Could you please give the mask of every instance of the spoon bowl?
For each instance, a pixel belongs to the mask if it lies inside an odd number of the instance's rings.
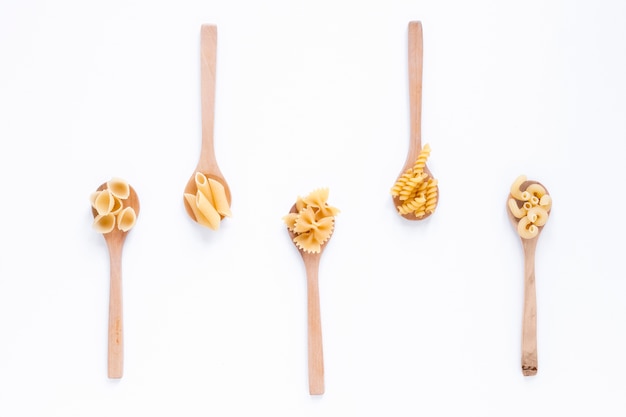
[[[405,172],[413,167],[422,149],[421,138],[422,84],[423,62],[423,36],[422,25],[420,21],[410,21],[408,29],[408,59],[410,111],[410,138],[409,147],[406,160],[398,178],[401,178]],[[434,210],[432,211],[426,211],[423,216],[417,217],[413,211],[405,214],[399,214],[406,219],[414,221],[427,219]],[[394,206],[399,207],[407,201],[400,200],[399,196],[392,196]],[[428,178],[434,178],[428,166],[424,166],[424,172],[428,174]],[[437,197],[439,194],[438,185],[436,189]]]
[[[109,252],[110,264],[109,320],[108,327],[108,377],[114,379],[118,379],[122,377],[123,373],[123,359],[124,355],[123,342],[123,316],[122,293],[122,259],[123,245],[130,230],[124,231],[114,227],[112,231],[103,234]],[[129,185],[129,197],[123,202],[126,207],[132,207],[137,217],[139,215],[140,207],[138,196],[133,187]],[[107,183],[103,183],[97,190],[98,192],[107,188]],[[92,208],[92,213],[95,219],[97,215],[96,209]]]
[[[215,102],[216,70],[217,44],[217,26],[205,24],[201,26],[201,103],[202,137],[199,161],[186,186],[184,192],[195,195],[197,191],[195,176],[198,172],[221,183],[224,187],[227,200],[231,205],[231,192],[227,182],[220,170],[216,158],[214,148],[214,124]],[[185,209],[192,220],[197,221],[192,209],[183,197]]]
[[[537,374],[538,368],[537,341],[537,316],[536,293],[535,270],[535,253],[539,237],[545,225],[537,226],[537,232],[535,236],[531,238],[525,238],[520,236],[524,255],[524,299],[522,333],[522,355],[521,362],[522,372],[524,376],[532,376]],[[507,210],[508,216],[517,234],[520,234],[517,230],[519,219],[513,213],[509,204],[509,199],[514,198],[510,193],[507,199]],[[546,190],[546,194],[549,196],[547,189],[540,183],[536,181],[525,181],[521,183],[520,190],[526,190],[531,184],[537,184],[541,186]],[[519,208],[521,206],[519,200],[516,200]],[[547,212],[549,216],[551,209],[551,205]]]
[[[307,282],[307,322],[308,344],[308,366],[309,388],[310,395],[321,395],[325,392],[324,379],[324,369],[320,306],[319,287],[319,282],[318,278],[321,256],[332,235],[320,246],[320,251],[316,253],[307,252],[297,246],[293,240],[298,235],[287,228],[287,230],[291,239],[302,258],[305,266]],[[296,204],[290,208],[290,213],[297,213]]]

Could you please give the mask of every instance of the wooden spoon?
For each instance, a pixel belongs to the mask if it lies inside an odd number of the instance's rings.
[[[115,227],[111,232],[103,234],[105,240],[108,248],[110,260],[110,281],[108,339],[108,378],[122,378],[123,372],[123,320],[122,287],[122,254],[124,242],[130,230],[125,232]],[[130,193],[128,198],[124,202],[125,207],[131,206],[138,217],[140,206],[138,197],[134,189],[130,186]],[[101,191],[107,187],[107,183],[104,183],[96,190]],[[91,209],[94,217],[98,215],[95,209]]]
[[[406,160],[398,178],[408,169],[413,167],[418,156],[422,148],[421,139],[421,119],[422,97],[423,50],[423,40],[422,25],[420,21],[410,21],[408,28],[408,54],[409,76],[410,116],[410,139],[409,148]],[[428,212],[422,217],[416,217],[413,212],[401,215],[408,220],[423,220],[433,214]],[[405,203],[397,196],[393,196],[394,207],[397,207]],[[423,170],[432,178],[432,174],[427,166]],[[439,191],[437,186],[437,196]]]
[[[538,369],[537,346],[537,315],[536,294],[535,271],[535,255],[537,243],[540,235],[545,225],[538,227],[538,233],[534,238],[526,239],[520,237],[524,254],[524,301],[522,331],[522,356],[521,361],[523,376],[532,376],[537,374]],[[507,213],[512,224],[517,232],[517,226],[519,219],[514,216],[508,205],[508,200],[513,197],[510,194],[507,200]],[[530,184],[538,184],[544,186],[536,181],[524,181],[520,188],[524,191]]]
[[[197,190],[195,179],[196,172],[201,172],[206,176],[220,182],[224,187],[229,206],[231,203],[231,194],[230,189],[223,175],[220,170],[215,156],[214,147],[214,122],[215,100],[216,68],[217,34],[217,29],[215,25],[205,25],[201,25],[201,103],[202,137],[200,157],[198,163],[185,188],[184,193],[196,194]],[[191,208],[188,204],[185,198],[183,198],[184,205],[189,216],[196,222],[196,219]]]
[[[320,304],[318,278],[319,267],[321,255],[331,237],[321,246],[319,253],[308,253],[296,246],[303,259],[305,267],[307,279],[307,299],[308,345],[308,365],[309,387],[310,395],[321,395],[325,392],[324,381],[324,373],[323,352],[321,322]],[[292,230],[287,229],[292,241],[297,236]],[[297,212],[295,203],[290,210],[291,214]]]

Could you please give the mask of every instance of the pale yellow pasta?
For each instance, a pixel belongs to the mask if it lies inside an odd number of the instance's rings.
[[[527,216],[531,223],[535,224],[535,225],[540,227],[545,225],[549,215],[547,211],[543,207],[539,206],[535,206],[528,210]]]
[[[136,213],[132,207],[126,207],[120,211],[120,212],[117,216],[117,225],[118,229],[125,232],[131,229],[135,225],[136,219]]]
[[[518,200],[524,201],[528,201],[528,200],[530,196],[528,195],[522,195],[523,191],[520,189],[522,184],[528,179],[525,175],[521,175],[516,178],[516,179],[511,186],[510,191],[511,196]]]
[[[97,215],[94,220],[93,225],[94,229],[98,232],[103,234],[111,232],[114,228],[116,223],[116,219],[115,215],[111,213],[106,213],[108,214]]]
[[[528,211],[529,207],[527,207],[524,205],[521,207],[518,206],[517,201],[513,198],[509,198],[508,202],[508,206],[510,211],[514,216],[514,217],[519,219],[520,218],[524,217]]]
[[[99,215],[103,215],[107,214],[111,212],[115,205],[115,198],[107,188],[98,192],[93,201],[92,205],[96,211]]]
[[[130,186],[125,180],[114,177],[106,183],[106,188],[95,192],[90,195],[90,202],[97,215],[94,220],[94,228],[101,233],[109,233],[117,226],[119,230],[125,232],[129,230],[133,227],[136,221],[136,214],[133,208],[129,206],[125,207],[124,202],[130,195]]]
[[[124,180],[120,178],[113,178],[107,182],[107,187],[111,194],[118,198],[123,200],[128,198],[130,194],[130,185]]]
[[[197,192],[202,193],[207,200],[208,200],[211,205],[215,206],[215,205],[208,179],[205,175],[198,171],[195,175],[195,181],[197,189]]]
[[[517,225],[517,233],[524,239],[531,239],[537,236],[541,227],[544,226],[548,218],[552,202],[551,198],[543,186],[537,183],[529,184],[523,191],[521,188],[523,183],[527,181],[526,176],[520,175],[514,182],[511,188],[511,198],[507,201],[508,209],[515,218],[519,219]]]
[[[191,208],[198,223],[214,230],[218,229],[222,216],[230,216],[232,215],[226,194],[226,190],[222,183],[206,176],[200,172],[196,172],[195,177],[195,182],[197,190],[195,195],[189,194],[185,194],[185,200]]]
[[[211,178],[208,178],[210,188],[213,199],[213,203],[216,210],[220,215],[229,217],[232,215],[226,195],[225,188],[222,183]]]
[[[537,236],[539,231],[538,227],[530,221],[530,219],[526,216],[518,221],[517,229],[518,233],[522,238],[527,239],[531,239]]]
[[[219,228],[221,218],[215,209],[204,196],[202,193],[198,192],[194,196],[194,194],[185,193],[184,196],[192,210],[197,222],[202,225],[210,228],[213,230],[218,230]]]
[[[437,204],[438,194],[438,190],[437,186],[438,182],[436,179],[430,179],[427,186],[425,195],[426,199],[425,204],[425,213],[433,213],[435,209]]]
[[[323,244],[330,238],[334,228],[334,216],[340,213],[338,209],[327,204],[329,189],[317,189],[304,198],[298,197],[295,204],[296,212],[283,216],[283,220],[289,230],[295,234],[293,240],[299,248],[305,252],[312,253],[319,253]]]

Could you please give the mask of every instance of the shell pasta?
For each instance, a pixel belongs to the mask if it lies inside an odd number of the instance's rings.
[[[327,203],[329,192],[327,188],[314,190],[305,198],[298,197],[295,206],[296,211],[283,216],[283,220],[287,227],[295,236],[293,239],[299,249],[309,253],[319,253],[323,244],[329,239],[334,229],[334,218],[340,211]]]
[[[89,199],[95,215],[93,226],[96,231],[104,234],[109,233],[114,230],[116,226],[120,230],[124,232],[128,231],[135,225],[136,219],[136,213],[133,208],[129,206],[125,206],[125,201],[130,195],[130,186],[125,180],[118,178],[114,178],[107,182],[105,188],[91,194]]]
[[[537,236],[541,227],[544,226],[549,216],[552,204],[552,200],[550,196],[542,185],[537,183],[528,184],[523,190],[523,186],[527,181],[526,175],[519,175],[513,183],[510,190],[510,195],[507,204],[510,213],[518,220],[517,227],[517,231],[521,238],[526,239],[531,239]]]

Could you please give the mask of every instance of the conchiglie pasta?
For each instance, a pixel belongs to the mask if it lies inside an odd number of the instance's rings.
[[[295,204],[296,212],[283,216],[283,220],[287,227],[296,236],[292,239],[302,251],[310,253],[319,253],[323,244],[329,239],[334,229],[334,218],[339,212],[338,208],[328,205],[327,201],[329,193],[329,189],[317,189],[310,193],[307,197],[303,198],[298,197]]]
[[[120,230],[125,232],[131,229],[134,225],[136,221],[136,214],[133,208],[129,206],[125,206],[125,201],[130,197],[130,186],[125,180],[118,178],[113,178],[106,183],[106,187],[99,191],[92,193],[89,198],[91,205],[96,214],[93,225],[94,229],[100,233],[109,233],[114,230],[116,226]]]
[[[190,207],[197,222],[202,225],[210,228],[213,230],[218,230],[222,217],[228,217],[232,216],[225,188],[221,182],[206,176],[200,172],[196,172],[195,176],[196,194],[185,193],[184,197],[186,202]]]
[[[537,183],[528,184],[523,190],[522,187],[527,180],[526,175],[520,175],[513,183],[511,187],[510,194],[507,205],[510,212],[517,220],[517,231],[521,238],[526,239],[532,239],[537,236],[541,228],[546,224],[552,204],[552,201],[550,196],[542,185]]]

